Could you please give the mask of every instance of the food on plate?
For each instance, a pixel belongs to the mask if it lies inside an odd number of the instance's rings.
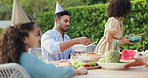
[[[97,62],[102,56],[102,54],[99,54],[91,52],[92,53],[87,53],[81,54],[83,57],[90,58],[90,60]]]
[[[82,61],[73,60],[71,63],[71,65],[72,67],[77,68],[81,66],[84,66],[84,62]]]
[[[127,63],[124,62],[128,62],[135,61],[130,58],[132,57],[136,58],[134,57],[139,57],[139,53],[135,50],[122,50],[122,51],[121,55],[120,52],[116,49],[118,48],[115,48],[116,45],[117,47],[116,42],[114,46],[113,44],[114,48],[114,50],[111,50],[105,53],[105,57],[100,59],[98,63],[102,68],[109,69],[117,69],[115,70],[120,69],[124,69],[124,67]]]
[[[87,61],[83,62],[85,61],[73,60],[70,64],[72,67],[77,68],[81,66],[88,67],[98,66],[98,64],[96,62],[92,61]]]
[[[109,51],[105,53],[105,57],[100,59],[99,60],[98,64],[103,68],[108,69],[124,69],[124,65],[126,64],[122,63],[119,63],[120,57],[120,53],[117,47],[119,46],[119,44],[116,40],[113,44],[113,46],[112,50]]]
[[[81,66],[87,67],[91,67],[98,66],[98,63],[95,62],[90,60],[88,61],[73,60],[72,61],[68,60],[64,61],[66,60],[63,61],[63,60],[59,62],[60,63],[56,65],[61,66],[69,66],[69,65],[75,68],[77,68]]]
[[[112,46],[113,49],[105,53],[105,56],[106,62],[111,63],[119,63],[120,57],[120,52],[118,50],[119,43],[117,41],[117,40],[113,42],[113,48]]]
[[[121,63],[119,62],[120,58],[120,53],[119,52],[115,50],[110,50],[112,51],[107,51],[109,52],[105,53],[105,57],[100,59],[99,60],[98,64],[103,68],[108,69],[115,69],[113,70],[117,69],[116,70],[120,69],[124,69],[124,67],[125,63]]]
[[[106,62],[111,63],[118,63],[120,59],[120,52],[119,52],[116,50],[111,50],[107,52],[106,51],[105,56]]]
[[[99,54],[96,53],[91,52],[89,53],[82,54],[82,56],[90,58],[91,57],[96,57],[101,56],[103,55]]]
[[[99,62],[101,62],[105,63],[106,61],[106,59],[105,58],[101,58],[100,57]]]
[[[135,58],[139,57],[139,54],[137,50],[122,50],[121,57],[120,58],[120,62],[129,62],[133,61],[135,60],[131,59],[132,57]]]
[[[106,53],[104,58],[99,59],[99,62],[114,63],[126,63],[134,61],[134,60],[130,58],[134,57],[132,58],[138,58],[140,56],[137,50],[122,50],[121,54],[117,53],[113,53],[109,51],[109,52]]]

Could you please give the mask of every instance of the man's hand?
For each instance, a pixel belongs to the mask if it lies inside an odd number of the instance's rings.
[[[81,38],[77,38],[78,42],[78,44],[82,44],[87,45],[91,43],[92,43],[91,40],[86,37],[79,37]]]
[[[60,42],[60,48],[61,52],[71,47],[76,44],[82,44],[87,45],[91,43],[92,43],[91,40],[86,37],[79,37],[81,38],[76,38],[66,41]]]

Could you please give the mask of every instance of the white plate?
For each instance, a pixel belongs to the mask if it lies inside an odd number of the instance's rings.
[[[95,59],[99,59],[104,57],[102,56],[89,56],[91,57],[86,57],[88,58]]]
[[[78,60],[87,61],[91,59],[89,58],[88,58],[81,56],[75,56],[77,61]]]
[[[92,66],[88,67],[85,68],[89,69],[97,69],[102,67],[99,66]]]
[[[108,69],[117,70],[124,69],[124,66],[128,63],[108,63],[98,62],[99,66],[101,66],[103,68]]]

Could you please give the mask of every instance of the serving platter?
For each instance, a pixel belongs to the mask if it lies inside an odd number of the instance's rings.
[[[97,65],[99,66],[96,66],[86,67],[88,70],[97,69],[101,68],[101,66]]]
[[[118,70],[125,69],[124,66],[128,63],[108,63],[98,62],[99,66],[100,66],[105,69]]]

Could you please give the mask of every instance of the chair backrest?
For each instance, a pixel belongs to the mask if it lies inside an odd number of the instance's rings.
[[[41,48],[29,48],[29,53],[38,57],[38,58],[42,59],[42,53]]]
[[[16,63],[7,63],[5,64],[0,64],[0,78],[32,78],[30,76],[23,67]]]

